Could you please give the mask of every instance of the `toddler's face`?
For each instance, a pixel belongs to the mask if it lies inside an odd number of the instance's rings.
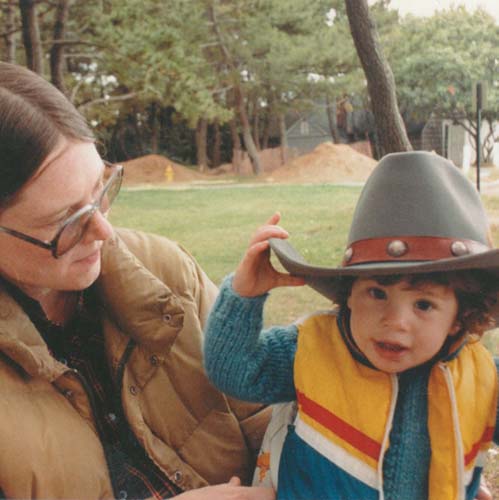
[[[380,370],[390,373],[399,373],[428,361],[440,350],[447,336],[456,334],[459,330],[459,325],[456,320],[458,311],[458,303],[453,289],[447,286],[431,283],[422,283],[415,286],[403,281],[390,285],[380,285],[377,281],[369,279],[357,279],[354,283],[347,304],[351,311],[350,322],[351,333],[356,344],[371,363]]]

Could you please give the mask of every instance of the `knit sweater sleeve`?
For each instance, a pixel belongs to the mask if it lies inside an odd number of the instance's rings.
[[[297,335],[297,328],[294,324],[286,327],[273,327],[262,331],[264,304],[268,294],[251,298],[240,297],[232,288],[232,276],[228,276],[223,282],[217,299],[209,315],[205,331],[204,359],[206,371],[211,381],[222,391],[239,399],[269,404],[296,399],[293,377],[293,366],[296,349]]]

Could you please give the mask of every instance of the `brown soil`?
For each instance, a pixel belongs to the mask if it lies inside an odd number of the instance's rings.
[[[350,146],[345,144],[334,144],[330,141],[317,146],[312,152],[298,157],[272,172],[269,177],[269,181],[294,183],[299,182],[324,183],[347,182],[362,182],[366,180],[374,168],[377,162],[366,155],[358,152]]]
[[[263,173],[268,173],[282,166],[281,148],[277,147],[278,148],[270,148],[259,151],[259,156],[261,167]],[[236,172],[232,163],[227,163],[209,171],[210,175],[233,174],[244,176],[249,176],[253,175],[253,171],[250,160],[247,154],[245,152],[238,172]],[[286,153],[287,162],[299,156],[296,149],[291,148],[287,148]]]
[[[125,186],[150,185],[166,184],[171,183],[186,183],[211,179],[212,177],[201,173],[174,162],[164,156],[153,154],[149,154],[123,163],[125,171],[123,182]]]
[[[360,182],[366,179],[377,162],[365,154],[358,152],[357,149],[369,153],[366,143],[358,143],[353,147],[343,144],[335,144],[329,142],[318,145],[311,153],[298,156],[295,150],[289,149],[285,152],[288,160],[283,166],[280,148],[271,148],[259,152],[263,172],[260,177],[268,182],[289,183],[311,183]],[[125,169],[124,186],[151,185],[165,185],[171,183],[187,183],[208,181],[222,178],[228,180],[232,179],[235,174],[232,164],[226,164],[205,173],[201,173],[193,169],[181,165],[163,156],[151,154],[146,156],[134,159],[123,163]],[[237,175],[252,175],[251,163],[246,156]]]

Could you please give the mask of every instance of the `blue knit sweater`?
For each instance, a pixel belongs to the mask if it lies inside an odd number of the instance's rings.
[[[268,294],[252,298],[242,298],[232,290],[232,275],[222,283],[219,296],[207,321],[205,347],[205,365],[209,378],[224,392],[240,399],[269,404],[294,400],[293,365],[296,350],[298,330],[295,324],[284,327],[274,327],[262,331],[263,321],[263,307]],[[399,393],[390,438],[390,445],[383,462],[384,494],[386,499],[409,500],[428,498],[428,473],[431,454],[429,435],[427,427],[427,387],[431,366],[424,365],[407,371],[399,375]],[[499,411],[494,439],[499,443]],[[499,360],[496,360],[496,365],[499,374]],[[473,491],[469,497],[474,498]]]

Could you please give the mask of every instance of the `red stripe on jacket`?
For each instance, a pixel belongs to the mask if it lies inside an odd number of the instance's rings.
[[[482,445],[483,444],[492,441],[494,432],[494,427],[487,427],[484,432],[480,440],[474,444],[470,452],[466,454],[464,458],[466,467],[469,464],[474,460],[478,453]]]
[[[371,438],[362,432],[352,426],[339,417],[317,403],[310,399],[304,394],[297,390],[297,399],[303,412],[328,429],[352,446],[366,455],[377,461],[380,455],[381,449],[381,444]]]

